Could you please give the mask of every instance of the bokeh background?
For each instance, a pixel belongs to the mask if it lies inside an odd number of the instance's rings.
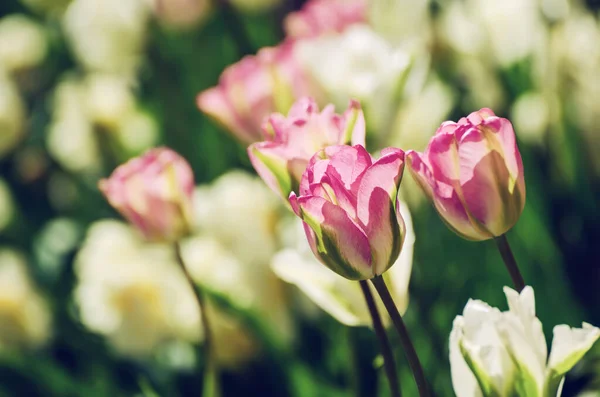
[[[0,396],[200,396],[204,361],[196,348],[203,343],[193,299],[174,263],[170,247],[145,243],[107,204],[96,187],[99,179],[108,176],[115,166],[155,146],[167,145],[180,153],[192,164],[198,185],[196,200],[198,230],[184,245],[184,255],[197,282],[210,291],[210,315],[217,329],[215,338],[223,396],[386,396],[374,335],[368,327],[347,327],[331,305],[352,311],[352,297],[322,296],[291,276],[276,271],[297,237],[285,208],[254,174],[242,142],[197,108],[196,96],[216,84],[222,71],[245,56],[283,41],[285,17],[305,4],[300,0],[2,0],[0,4]],[[600,2],[593,0],[369,0],[362,20],[321,37],[304,38],[293,56],[311,80],[321,104],[334,103],[341,113],[351,97],[361,100],[368,120],[368,143],[372,151],[388,146],[422,150],[439,123],[487,106],[513,122],[524,161],[528,203],[519,222],[508,236],[526,281],[535,287],[538,314],[549,342],[554,324],[600,323]],[[406,321],[436,396],[452,396],[447,343],[453,320],[471,297],[505,309],[502,286],[511,282],[493,243],[469,243],[449,232],[408,176],[401,192],[412,214],[415,238]],[[600,395],[600,346],[596,346],[568,376],[563,396]],[[393,334],[405,395],[416,395],[411,376]]]

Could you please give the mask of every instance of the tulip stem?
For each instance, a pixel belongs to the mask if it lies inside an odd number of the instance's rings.
[[[495,239],[498,249],[515,286],[516,290],[520,293],[525,287],[525,283],[518,266],[509,244],[508,240],[505,234],[504,234],[496,238]]]
[[[401,391],[399,384],[394,356],[384,327],[372,294],[367,282],[364,280],[359,281],[359,282],[372,319],[374,330],[379,341],[381,350],[384,360],[384,368],[390,385],[391,395],[394,397],[401,397]]]
[[[202,330],[204,337],[205,370],[202,397],[215,397],[219,396],[218,387],[218,382],[217,369],[213,353],[214,346],[213,344],[210,324],[207,313],[207,307],[203,291],[199,287],[194,281],[189,272],[184,262],[181,250],[181,245],[177,242],[175,245],[175,252],[177,261],[183,273],[195,296],[199,308]]]
[[[406,327],[389,291],[382,276],[376,276],[370,280],[375,287],[385,306],[398,333],[407,359],[411,368],[419,393],[420,397],[428,397],[430,396],[422,367],[417,354]]]

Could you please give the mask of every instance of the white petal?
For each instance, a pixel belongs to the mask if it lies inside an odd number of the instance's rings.
[[[311,253],[304,255],[293,249],[285,249],[276,254],[273,258],[271,264],[272,269],[278,277],[287,282],[295,285],[316,304],[340,322],[349,326],[369,325],[371,321],[358,283],[343,278],[334,273],[316,260]]]
[[[520,295],[512,289],[505,287],[504,291],[507,297],[510,311],[502,313],[501,319],[497,323],[497,328],[516,366],[520,368],[519,372],[523,375],[522,382],[529,387],[529,392],[540,395],[544,384],[547,350],[541,322],[535,315],[535,304],[534,293],[532,287],[526,287]]]
[[[554,333],[551,351],[548,364],[549,369],[559,375],[562,375],[569,371],[587,352],[594,344],[600,336],[600,329],[584,322],[582,328],[572,328],[566,325],[559,325],[554,327],[553,334]]]
[[[453,328],[450,335],[449,347],[452,382],[455,393],[457,397],[480,397],[483,395],[475,377],[466,362],[461,352],[460,343],[463,337],[464,318],[458,315],[453,322]]]

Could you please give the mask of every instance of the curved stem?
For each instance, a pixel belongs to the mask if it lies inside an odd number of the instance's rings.
[[[198,287],[191,276],[186,266],[182,256],[180,243],[175,243],[175,252],[177,261],[184,275],[194,294],[200,310],[200,316],[202,329],[204,337],[205,370],[202,397],[217,397],[219,394],[218,390],[217,369],[213,352],[214,345],[213,345],[211,329],[207,314],[207,307],[203,292]]]
[[[377,276],[371,279],[371,281],[375,287],[385,306],[399,335],[407,359],[411,368],[419,393],[420,397],[428,397],[430,396],[423,370],[413,344],[410,338],[408,331],[396,306],[382,277]]]
[[[515,259],[506,236],[505,234],[495,238],[498,249],[500,253],[513,282],[516,289],[519,293],[524,289],[525,283]]]
[[[397,375],[397,371],[393,354],[388,338],[372,294],[370,288],[365,280],[358,281],[359,282],[372,319],[374,330],[379,341],[381,350],[384,360],[384,367],[389,383],[392,397],[401,397],[401,392]]]

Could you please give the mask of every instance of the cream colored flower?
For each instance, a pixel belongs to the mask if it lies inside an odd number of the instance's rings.
[[[75,266],[79,282],[75,290],[75,299],[79,306],[81,320],[86,327],[107,337],[112,346],[123,355],[139,356],[148,355],[162,343],[174,339],[196,342],[201,339],[199,310],[192,291],[183,274],[176,264],[172,246],[146,243],[142,236],[126,224],[116,221],[99,221],[90,227],[85,241],[75,260]]]
[[[497,396],[559,397],[562,383],[565,375],[586,353],[600,336],[600,329],[584,323],[583,328],[577,329],[563,325],[555,326],[551,352],[549,358],[541,322],[535,315],[535,303],[533,289],[528,286],[520,294],[510,288],[504,287],[510,310],[502,312],[479,300],[469,300],[461,316],[456,317],[450,337],[450,360],[453,386],[458,397]]]
[[[212,7],[212,0],[154,0],[154,12],[159,21],[171,28],[182,29],[193,27],[205,20],[209,13]]]
[[[51,315],[47,304],[37,291],[28,274],[25,259],[21,254],[3,247],[0,251],[0,349],[13,348],[38,347],[46,343],[51,335]]]
[[[259,315],[284,340],[289,339],[291,332],[291,321],[282,282],[273,274],[269,264],[279,245],[279,237],[276,232],[276,226],[283,211],[281,204],[278,199],[264,184],[260,179],[242,171],[230,171],[209,185],[200,186],[196,189],[195,206],[198,223],[198,235],[184,242],[183,254],[197,282],[226,296],[234,303]]]
[[[46,56],[48,49],[48,44],[43,27],[31,19],[23,15],[13,14],[0,19],[0,66],[10,72],[34,67],[40,64]]]
[[[53,94],[53,114],[46,139],[48,150],[54,159],[67,169],[76,172],[97,172],[101,164],[100,148],[98,144],[98,138],[92,124],[87,115],[86,100],[86,89],[80,80],[69,77],[58,84]]]
[[[151,6],[147,0],[74,0],[69,6],[63,18],[63,25],[69,42],[77,58],[82,65],[89,70],[119,74],[130,77],[134,75],[141,61],[148,21],[151,11]]]
[[[217,239],[222,245],[247,266],[256,267],[253,271],[259,277],[268,272],[268,263],[277,249],[278,240],[275,230],[282,209],[277,197],[268,189],[260,179],[242,171],[232,171],[225,174],[209,185],[199,186],[196,190],[194,203],[199,231]]]
[[[272,270],[283,280],[296,286],[317,305],[340,322],[349,326],[369,326],[372,322],[358,282],[345,279],[336,274],[317,261],[310,249],[303,232],[301,222],[295,218],[284,226],[282,234],[286,237],[287,247],[276,254],[271,263]],[[408,304],[408,286],[412,269],[413,249],[415,238],[413,230],[411,217],[406,204],[401,203],[401,211],[406,227],[406,234],[404,243],[400,256],[396,262],[383,276],[386,281],[397,306],[401,314],[406,311]],[[383,304],[376,298],[381,308],[380,313],[384,313]],[[384,321],[388,321],[387,315],[382,317]],[[378,296],[372,287],[374,296]]]
[[[326,93],[329,100],[340,108],[345,107],[350,99],[360,100],[372,129],[381,134],[385,133],[385,128],[396,109],[397,99],[402,93],[402,84],[410,65],[411,59],[410,54],[401,49],[393,47],[383,38],[366,25],[357,24],[347,28],[344,32],[338,35],[327,35],[315,39],[301,41],[296,47],[295,56],[317,85]]]

